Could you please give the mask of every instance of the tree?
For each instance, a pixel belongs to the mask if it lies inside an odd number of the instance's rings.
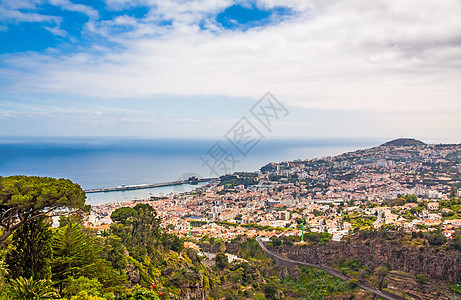
[[[75,213],[72,213],[60,216],[59,221],[59,227],[64,227],[70,224],[80,224],[82,225],[84,223],[85,217],[84,215],[78,212],[73,212]]]
[[[118,290],[126,281],[125,277],[120,275],[110,266],[109,262],[105,261],[100,255],[101,249],[95,238],[85,231],[80,225],[71,224],[57,230],[53,240],[53,259],[51,262],[52,274],[52,278],[59,287],[61,294],[68,283],[71,277],[79,277],[84,276],[90,279],[97,279],[103,286],[108,291]]]
[[[16,175],[18,176],[0,177],[0,227],[3,227],[3,232],[0,237],[0,244],[4,242],[16,229],[28,222],[45,216],[60,215],[75,211],[88,211],[90,207],[85,205],[85,194],[79,185],[67,179],[57,179],[46,177],[28,176]]]
[[[379,266],[375,271],[378,281],[379,288],[383,288],[383,286],[384,280],[386,276],[389,272],[389,270],[388,268],[384,266]]]
[[[49,261],[51,258],[51,243],[52,237],[51,226],[42,218],[40,219],[35,219],[26,223],[13,233],[13,249],[6,255],[6,262],[9,266],[10,276],[13,278],[23,277],[28,278],[32,277],[36,280],[41,279],[48,279],[51,274],[50,271]]]
[[[282,245],[282,240],[278,238],[274,238],[273,237],[272,242],[273,247],[278,247]]]
[[[164,232],[161,239],[162,241],[162,245],[163,245],[165,249],[169,249],[179,253],[180,252],[183,250],[184,246],[183,241],[177,236],[173,234],[165,233]]]
[[[229,264],[227,256],[222,252],[218,252],[220,253],[217,253],[215,258],[216,264],[216,265],[219,269],[223,270],[228,267]]]
[[[461,251],[461,235],[458,235],[453,238],[453,247],[456,249]]]
[[[455,186],[451,186],[450,193],[450,198],[453,199],[456,197],[457,193],[457,188]]]
[[[113,222],[118,222],[123,224],[126,225],[137,215],[137,211],[133,208],[129,207],[121,207],[123,208],[119,208],[112,212],[111,216],[110,216]]]
[[[130,253],[135,259],[140,260],[145,255],[154,253],[156,247],[162,234],[160,226],[161,221],[157,216],[156,212],[149,204],[138,204],[133,208],[128,210],[121,208],[114,211],[111,216],[114,222],[111,226],[111,233],[121,238],[122,241]],[[124,219],[125,215],[129,217],[129,220]]]
[[[423,284],[427,282],[426,278],[424,274],[419,274],[415,276],[416,280],[419,284]]]
[[[406,200],[407,203],[417,203],[418,199],[416,195],[412,194],[408,194],[402,197],[402,198]]]
[[[427,239],[430,245],[436,246],[443,245],[446,241],[446,237],[440,231],[437,231],[430,233],[428,239]]]
[[[126,248],[125,248],[120,237],[113,234],[109,234],[104,240],[104,246],[102,252],[102,257],[107,261],[111,262],[113,268],[117,270],[124,270],[127,265],[127,259],[125,255]]]

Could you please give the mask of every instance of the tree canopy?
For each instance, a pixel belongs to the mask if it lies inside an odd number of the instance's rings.
[[[79,277],[83,276],[92,279],[97,279],[102,285],[106,292],[117,291],[124,290],[123,286],[126,281],[126,276],[120,275],[111,267],[109,262],[103,259],[100,255],[102,249],[97,237],[92,236],[91,232],[87,231],[80,224],[70,224],[57,230],[54,237],[52,246],[53,256],[51,263],[52,279],[57,285],[61,294],[65,287],[69,285],[70,277]]]
[[[119,222],[125,225],[128,225],[137,214],[137,212],[134,208],[128,207],[121,207],[123,208],[119,208],[112,212],[111,217],[112,221],[115,222]]]
[[[45,177],[16,175],[18,176],[0,177],[0,226],[4,230],[0,234],[0,244],[8,238],[17,228],[30,221],[48,215],[48,216],[76,211],[88,211],[90,207],[85,205],[85,193],[79,185],[67,179],[57,179]]]
[[[49,261],[51,258],[51,244],[52,234],[50,225],[45,219],[38,219],[28,222],[14,232],[12,242],[12,248],[6,257],[6,262],[9,267],[10,272],[10,277],[14,278],[25,277],[23,278],[48,279],[51,275],[51,270],[49,267]]]

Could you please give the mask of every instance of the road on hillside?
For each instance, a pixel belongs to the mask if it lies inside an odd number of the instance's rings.
[[[308,266],[321,269],[343,280],[349,280],[344,275],[332,268],[318,264],[309,263],[300,261],[296,261],[291,259],[285,258],[271,251],[265,246],[260,237],[255,238],[263,250],[271,256],[275,257],[280,260],[293,264],[299,264]],[[367,290],[377,295],[386,299],[393,300],[401,300],[402,298],[393,297],[382,292],[378,290],[358,282],[358,286],[363,289]]]

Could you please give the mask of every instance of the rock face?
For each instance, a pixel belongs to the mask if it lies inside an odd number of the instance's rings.
[[[350,241],[332,242],[321,245],[310,245],[305,247],[285,246],[270,249],[273,251],[285,255],[289,258],[302,261],[331,265],[336,261],[342,258],[347,259],[357,259],[365,266],[372,268],[389,265],[394,270],[398,270],[414,274],[424,274],[428,280],[442,283],[457,282],[461,282],[461,252],[457,250],[442,250],[429,246],[416,247],[402,244],[400,241],[378,237],[363,239],[357,236],[353,236]]]
[[[424,142],[410,138],[399,138],[385,143],[380,146],[422,146],[426,145]]]

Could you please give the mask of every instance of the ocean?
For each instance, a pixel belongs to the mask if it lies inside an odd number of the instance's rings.
[[[67,178],[81,185],[82,189],[90,189],[172,181],[180,179],[186,179],[191,176],[206,177],[215,177],[226,173],[240,171],[256,171],[267,163],[319,157],[338,154],[379,145],[383,140],[373,139],[273,139],[262,140],[246,153],[242,154],[228,142],[222,139],[152,139],[130,138],[23,138],[0,138],[0,176],[9,176],[18,174]],[[192,191],[197,185],[182,185],[184,186],[166,187],[118,192],[94,193],[87,194],[87,204],[97,204],[147,198],[172,192]]]

